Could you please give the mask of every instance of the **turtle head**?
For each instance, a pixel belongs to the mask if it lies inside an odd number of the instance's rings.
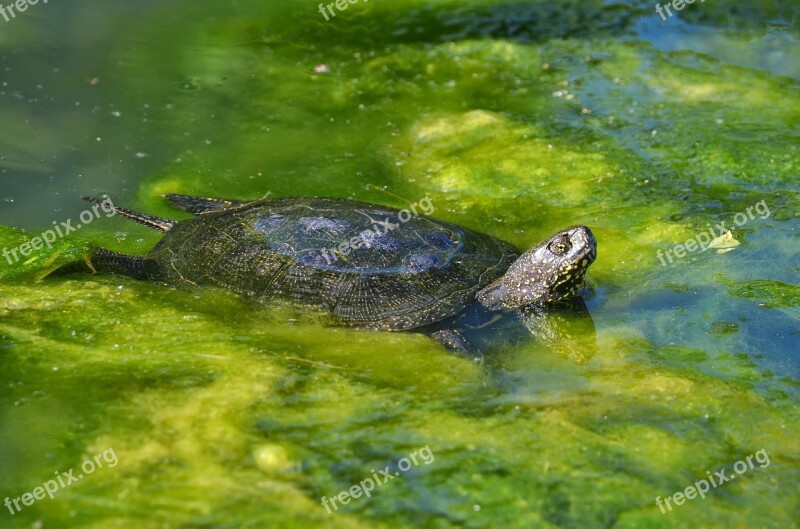
[[[517,309],[531,305],[555,303],[579,296],[584,286],[585,273],[597,256],[597,242],[589,228],[584,226],[572,226],[558,232],[524,253],[510,266],[505,275],[479,292],[477,296],[479,301],[488,308],[495,310],[504,309]]]

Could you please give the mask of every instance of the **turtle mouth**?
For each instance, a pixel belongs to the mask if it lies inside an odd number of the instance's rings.
[[[587,226],[575,226],[565,230],[568,234],[571,245],[574,250],[573,255],[574,262],[582,269],[588,268],[595,260],[597,256],[597,242],[595,236]]]
[[[584,253],[582,258],[588,261],[586,267],[590,265],[596,260],[597,254],[596,242],[592,239],[591,245]]]

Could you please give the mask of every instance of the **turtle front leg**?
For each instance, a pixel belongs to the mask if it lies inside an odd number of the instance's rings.
[[[442,329],[429,333],[430,337],[439,342],[447,349],[468,355],[474,354],[474,352],[465,338],[455,329]]]

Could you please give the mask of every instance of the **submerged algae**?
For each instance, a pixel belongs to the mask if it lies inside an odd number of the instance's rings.
[[[375,349],[375,334],[294,323],[281,312],[265,315],[242,310],[241,300],[215,292],[185,293],[102,279],[93,281],[61,280],[34,287],[2,287],[5,305],[1,332],[16,345],[4,353],[4,377],[15,382],[5,397],[18,403],[4,412],[4,423],[15,435],[5,439],[4,464],[7,487],[46,476],[48,467],[67,468],[79,462],[81,454],[113,447],[120,461],[116,471],[96,474],[50,503],[31,507],[36,516],[65,521],[71,509],[83,513],[84,525],[159,527],[166,518],[175,523],[226,523],[231,505],[247,523],[318,524],[328,517],[316,498],[348,488],[372,468],[385,467],[424,441],[437,453],[436,461],[384,486],[373,498],[342,510],[343,525],[355,515],[397,526],[413,525],[445,515],[451,522],[490,527],[504,520],[511,525],[605,526],[612,518],[659,524],[662,515],[652,509],[652,498],[683,488],[711,469],[766,447],[773,466],[704,500],[702,513],[695,508],[673,513],[666,526],[689,524],[701,514],[723,525],[742,516],[730,505],[747,502],[756,514],[779,500],[791,505],[792,488],[775,489],[775,479],[791,479],[800,424],[789,396],[765,398],[751,387],[749,376],[731,358],[728,382],[695,372],[692,357],[623,338],[625,332],[609,331],[604,355],[582,369],[526,350],[515,351],[490,373],[464,360],[433,351],[423,338],[391,334]],[[263,465],[264,447],[286,454],[280,465]],[[23,423],[38,432],[47,417],[46,440],[34,442]],[[57,303],[68,319],[52,313],[54,293],[69,304]],[[770,516],[788,526],[792,517],[774,512]],[[33,458],[31,453],[52,453],[55,459]],[[23,330],[24,322],[36,322],[36,329]],[[93,498],[98,494],[106,498],[100,505]]]

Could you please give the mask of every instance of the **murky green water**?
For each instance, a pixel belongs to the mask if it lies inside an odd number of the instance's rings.
[[[0,506],[1,528],[235,528],[296,527],[789,528],[798,526],[800,336],[798,134],[800,119],[797,2],[695,2],[664,22],[647,2],[374,1],[352,5],[327,23],[313,2],[51,2],[32,6],[0,27],[0,247],[12,249],[86,209],[80,195],[110,193],[117,204],[184,219],[160,197],[167,192],[236,197],[311,195],[345,197],[402,207],[429,195],[439,217],[528,247],[566,224],[587,224],[599,239],[599,258],[589,271],[595,294],[587,301],[596,329],[596,354],[553,355],[535,341],[497,351],[483,366],[453,355],[426,337],[331,328],[287,308],[256,309],[234,295],[210,290],[186,291],[110,276],[42,276],[61,264],[80,259],[91,243],[142,255],[160,238],[156,232],[104,215],[39,252],[0,260],[0,497],[13,500],[72,470],[76,478],[86,456],[103,466],[30,505]],[[425,448],[431,457],[329,514],[321,503]],[[662,514],[656,503],[724,468],[733,479]],[[713,230],[717,236],[730,227],[733,240],[676,258],[674,246]],[[758,458],[739,475],[733,466],[756,453]]]

